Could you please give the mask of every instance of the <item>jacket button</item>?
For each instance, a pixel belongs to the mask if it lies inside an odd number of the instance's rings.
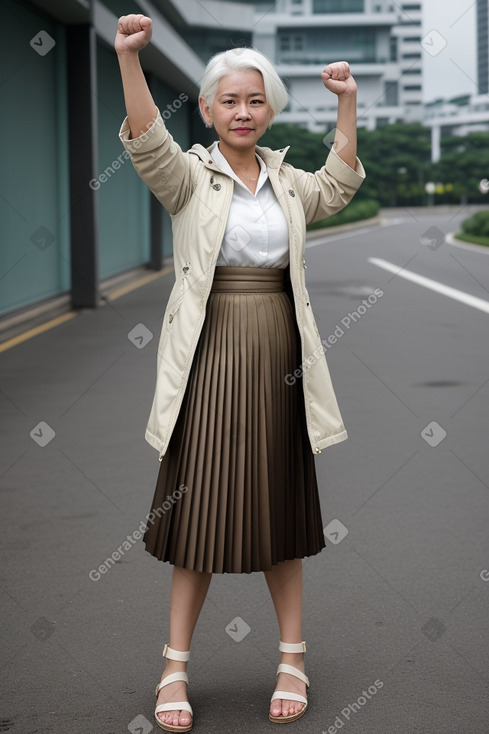
[[[210,179],[210,183],[213,184],[214,180],[214,176],[212,175]]]
[[[288,193],[293,197],[295,197],[295,193],[293,189],[289,189]]]
[[[169,314],[169,323],[172,323],[173,319],[173,314],[171,314],[173,313]]]
[[[220,190],[221,186],[221,185],[217,183],[213,185],[213,189],[218,190]]]

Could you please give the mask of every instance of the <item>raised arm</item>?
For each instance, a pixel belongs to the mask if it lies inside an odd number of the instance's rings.
[[[142,70],[139,59],[139,51],[149,43],[152,33],[152,20],[148,17],[141,14],[133,14],[119,17],[114,46],[118,57],[122,80],[126,108],[131,138],[137,138],[148,129],[156,119],[157,109]]]
[[[296,186],[299,192],[303,206],[307,224],[329,217],[344,208],[350,201],[365,178],[365,172],[361,163],[357,157],[356,83],[352,76],[347,62],[336,62],[325,67],[321,75],[324,86],[338,96],[337,124],[333,145],[325,164],[320,170],[312,173],[297,169]]]
[[[334,144],[334,148],[339,157],[354,169],[356,164],[357,144],[356,104],[357,92],[357,85],[350,72],[348,62],[336,62],[325,67],[321,75],[325,87],[338,96],[338,103],[337,124]]]

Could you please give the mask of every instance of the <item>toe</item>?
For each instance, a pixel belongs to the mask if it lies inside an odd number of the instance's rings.
[[[281,701],[280,699],[276,699],[272,702],[270,710],[271,715],[277,717],[281,715],[282,711],[282,706]]]
[[[182,710],[180,714],[179,721],[179,725],[182,726],[186,726],[190,724],[191,722],[191,718],[190,713],[185,710]]]

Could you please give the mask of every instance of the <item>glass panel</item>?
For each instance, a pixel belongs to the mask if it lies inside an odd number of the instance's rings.
[[[329,13],[364,12],[364,0],[313,0],[313,13]]]

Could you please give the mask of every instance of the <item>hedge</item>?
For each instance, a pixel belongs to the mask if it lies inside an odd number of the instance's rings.
[[[306,229],[311,230],[340,225],[362,220],[370,219],[378,215],[380,204],[375,200],[369,200],[357,201],[353,200],[346,208],[330,217],[313,223],[308,225]]]

